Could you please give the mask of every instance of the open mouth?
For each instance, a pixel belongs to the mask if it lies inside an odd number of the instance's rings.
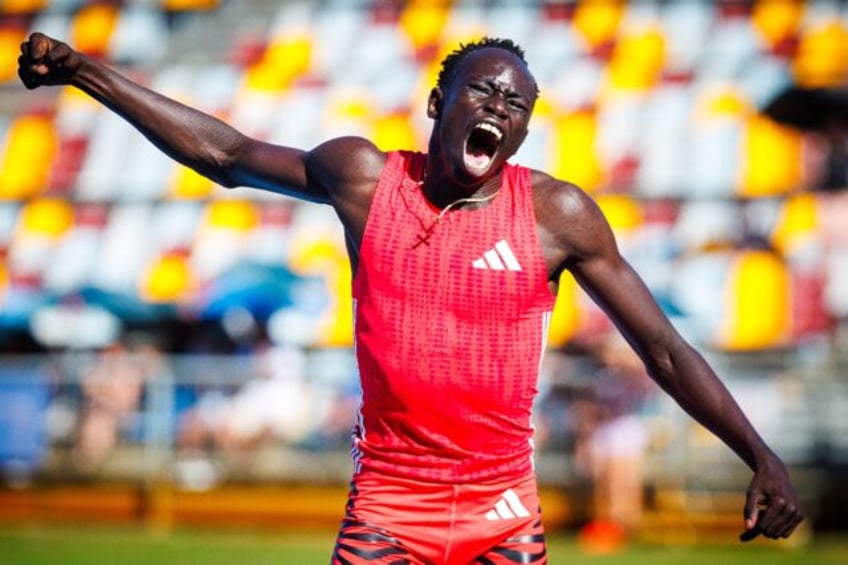
[[[475,175],[479,176],[485,173],[491,165],[503,137],[503,132],[493,125],[488,123],[483,122],[476,125],[469,136],[466,142],[464,159],[466,168]]]

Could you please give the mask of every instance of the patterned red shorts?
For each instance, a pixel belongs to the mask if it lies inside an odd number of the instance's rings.
[[[363,473],[355,477],[351,485],[346,512],[335,546],[332,563],[346,565],[376,564],[411,565],[463,565],[542,564],[547,563],[546,548],[535,478],[531,477],[508,483],[460,485],[421,482]]]

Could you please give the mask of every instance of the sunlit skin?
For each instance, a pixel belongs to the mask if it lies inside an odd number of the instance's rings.
[[[568,270],[607,314],[641,359],[653,380],[694,418],[722,439],[753,471],[744,506],[743,540],[762,534],[770,538],[788,537],[802,520],[802,514],[785,465],[764,442],[704,358],[681,337],[657,305],[644,283],[620,254],[610,227],[594,201],[579,188],[540,171],[531,172],[538,235],[547,267],[549,284],[554,293],[561,273]],[[275,145],[246,136],[216,118],[162,96],[131,81],[98,62],[74,51],[67,45],[36,32],[22,45],[18,74],[27,88],[58,84],[73,84],[127,120],[166,154],[225,187],[249,186],[331,205],[344,225],[353,272],[357,269],[359,249],[369,208],[386,156],[371,141],[357,137],[333,138],[310,150]],[[444,91],[436,87],[429,96],[426,113],[433,119],[423,191],[434,206],[442,209],[462,198],[489,196],[500,188],[502,163],[514,155],[526,137],[536,97],[536,84],[526,65],[511,51],[489,47],[470,53]],[[482,149],[471,159],[466,155],[471,132],[479,122],[487,122],[504,133],[489,163]],[[485,206],[486,202],[463,205],[466,209]]]

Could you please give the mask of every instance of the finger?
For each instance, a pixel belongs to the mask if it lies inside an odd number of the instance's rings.
[[[747,529],[740,534],[739,539],[743,542],[748,542],[754,539],[759,536],[762,532],[760,528],[756,525],[751,528]]]
[[[58,44],[46,54],[45,61],[53,67],[59,66],[70,54],[70,48],[64,44]]]
[[[780,516],[782,506],[776,501],[771,504],[763,511],[761,511],[758,519],[757,524],[762,531],[763,535],[769,538],[774,538],[777,531],[782,531],[783,522]]]
[[[18,75],[24,86],[30,89],[34,88],[37,84],[31,71],[29,63],[25,55],[23,54],[18,57]]]
[[[48,53],[50,45],[48,38],[43,34],[36,32],[31,35],[29,42],[31,44],[30,51],[31,58],[36,59],[41,59]]]
[[[31,90],[39,86],[39,81],[30,74],[25,72],[22,68],[18,70],[18,75],[20,79],[24,85],[27,89]]]
[[[803,520],[803,515],[799,512],[794,518],[791,523],[789,527],[781,534],[781,537],[787,538],[793,533]]]
[[[765,502],[765,498],[763,494],[758,491],[752,491],[754,490],[748,492],[743,513],[745,521],[745,526],[746,530],[752,530],[758,523],[761,509]]]
[[[776,534],[775,538],[788,538],[795,530],[800,521],[793,521],[788,524],[780,531]]]
[[[776,497],[766,510],[761,515],[760,521],[758,523],[767,537],[772,538],[786,537],[797,525],[800,522],[801,514],[797,506],[782,497]]]
[[[775,537],[788,537],[800,523],[803,519],[802,513],[798,507],[791,503],[787,503],[784,508],[781,514],[779,523],[776,524],[775,529]]]

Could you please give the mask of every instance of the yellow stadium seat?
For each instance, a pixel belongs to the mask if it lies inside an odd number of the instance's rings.
[[[32,14],[42,10],[47,7],[48,0],[2,0],[0,3],[0,14],[13,15],[19,15]]]
[[[238,232],[246,232],[251,230],[259,224],[259,213],[254,202],[243,200],[218,200],[209,204],[206,210],[206,219],[205,224],[207,228],[232,230]]]
[[[71,204],[63,200],[52,198],[35,199],[26,204],[20,214],[16,237],[43,237],[54,241],[64,235],[74,224],[75,213]]]
[[[325,282],[327,294],[330,302],[321,315],[318,324],[318,336],[316,345],[331,346],[348,346],[352,344],[353,326],[353,304],[350,292],[351,276],[348,258],[344,247],[338,243],[336,238],[328,234],[307,230],[297,231],[291,243],[291,254],[288,265],[294,272],[306,276],[320,276]]]
[[[330,299],[330,305],[319,321],[319,335],[317,345],[328,347],[348,347],[353,345],[353,301],[350,290],[352,284],[349,264],[346,257],[337,257],[331,269],[325,272]]]
[[[800,193],[788,198],[783,202],[778,220],[771,234],[771,244],[785,256],[791,257],[795,251],[804,248],[808,244],[815,241],[820,235],[820,204],[816,196],[811,193]]]
[[[213,9],[219,6],[221,0],[161,0],[161,4],[164,9],[168,11],[201,11]]]
[[[414,147],[420,147],[420,143],[408,112],[397,111],[378,117],[373,126],[373,133],[372,138],[377,147],[384,151]]]
[[[565,346],[578,332],[582,318],[578,296],[580,290],[574,278],[566,271],[560,276],[556,302],[552,313],[548,335],[548,347],[557,348]]]
[[[416,52],[432,47],[438,44],[450,15],[451,2],[436,2],[413,0],[406,5],[400,15],[399,25],[409,40]]]
[[[758,0],[753,7],[751,15],[751,24],[769,48],[775,48],[783,41],[795,37],[799,32],[800,25],[805,9],[805,4],[800,0]]]
[[[665,40],[660,31],[656,29],[648,29],[634,34],[628,34],[619,39],[615,47],[609,65],[610,86],[614,89],[628,91],[646,91],[654,86],[661,75],[665,62]]]
[[[704,92],[697,103],[695,117],[699,120],[710,120],[727,117],[732,118],[741,119],[751,114],[754,110],[748,100],[739,92],[733,88],[729,87],[723,87]]]
[[[644,216],[641,205],[632,197],[622,194],[601,194],[596,197],[597,203],[613,230],[617,232],[630,232],[634,231],[643,225],[643,220]]]
[[[801,186],[803,169],[802,162],[802,138],[799,132],[780,125],[769,119],[759,115],[753,115],[745,121],[739,188],[738,192],[740,196],[749,197],[773,196],[787,193]]]
[[[156,303],[170,303],[179,302],[188,296],[195,286],[195,279],[190,266],[184,254],[175,252],[162,255],[151,262],[143,272],[140,282],[139,294],[146,301]]]
[[[356,90],[346,91],[340,90],[335,97],[326,104],[320,119],[322,127],[327,131],[343,134],[358,132],[363,135],[367,135],[373,127],[379,110],[375,107],[375,102],[369,97],[367,92]]]
[[[23,199],[37,195],[45,189],[48,180],[50,167],[58,147],[58,139],[50,116],[42,114],[29,114],[18,118],[12,125],[7,135],[5,155],[0,155],[0,199]]]
[[[791,331],[790,298],[790,276],[787,266],[778,254],[763,250],[746,250],[739,253],[732,266],[727,287],[725,321],[719,340],[719,347],[731,351],[754,351],[785,346]]]
[[[112,3],[92,3],[82,7],[73,19],[71,27],[71,41],[77,50],[97,56],[106,56],[108,52],[111,38],[116,26],[120,13],[120,7]]]
[[[792,69],[797,83],[804,87],[835,87],[843,85],[848,72],[848,30],[838,21],[834,20],[806,31],[802,36],[797,55],[793,61]]]
[[[305,34],[276,38],[270,42],[259,61],[249,66],[245,72],[246,87],[256,91],[273,92],[285,91],[298,78],[306,74],[310,67],[313,49],[311,38]]]
[[[607,43],[614,41],[625,13],[626,3],[622,0],[606,0],[595,2],[579,2],[574,13],[572,24],[574,28],[585,40],[591,49],[600,47]]]
[[[17,59],[20,52],[20,45],[26,38],[26,30],[20,27],[6,27],[4,26],[0,28],[0,82],[16,79],[17,75]]]
[[[563,116],[553,122],[554,138],[549,145],[551,153],[551,162],[550,169],[553,176],[572,182],[590,192],[595,190],[602,184],[604,177],[602,166],[596,148],[597,125],[595,112],[590,109],[583,109]]]
[[[170,186],[169,194],[173,197],[179,199],[201,199],[209,197],[212,193],[215,185],[211,180],[188,167],[180,165],[174,165],[173,179]]]

